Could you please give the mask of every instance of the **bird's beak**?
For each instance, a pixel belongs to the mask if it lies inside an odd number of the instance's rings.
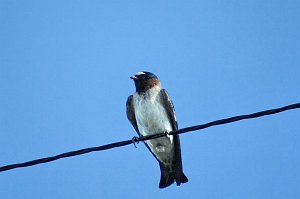
[[[139,79],[134,75],[130,77],[130,78],[134,80]]]

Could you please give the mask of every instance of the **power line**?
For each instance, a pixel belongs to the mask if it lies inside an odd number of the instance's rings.
[[[160,133],[147,136],[135,137],[132,139],[113,143],[96,147],[92,147],[78,150],[64,153],[57,155],[49,157],[34,160],[26,162],[8,165],[0,167],[0,172],[1,172],[17,168],[26,167],[53,161],[63,158],[75,156],[96,151],[100,151],[128,145],[131,144],[135,144],[136,142],[154,139],[161,137],[166,136],[166,133]],[[289,110],[300,108],[300,103],[296,103],[279,108],[262,111],[250,114],[242,115],[228,118],[214,121],[205,124],[197,125],[180,129],[176,131],[167,132],[170,135],[180,134],[207,128],[213,126],[220,125],[234,122],[246,119],[250,119],[278,113]]]

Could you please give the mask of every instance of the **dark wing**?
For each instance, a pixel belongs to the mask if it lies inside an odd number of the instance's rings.
[[[126,105],[126,111],[128,120],[129,120],[134,128],[138,134],[140,136],[141,136],[140,132],[139,132],[136,119],[135,114],[133,100],[133,95],[130,95],[127,100]]]
[[[166,90],[165,89],[161,89],[160,93],[158,94],[161,96],[159,96],[161,100],[161,102],[166,109],[167,113],[167,114],[169,117],[170,121],[172,125],[172,129],[175,130],[179,129],[178,128],[178,125],[176,119],[175,110],[172,102]]]
[[[176,156],[175,173],[175,178],[177,185],[180,185],[180,183],[184,183],[188,181],[188,180],[184,174],[183,173],[181,155],[181,151],[180,144],[179,135],[174,135],[173,137],[174,147],[174,151]],[[166,90],[164,89],[162,89],[159,94],[160,96],[161,102],[166,109],[166,111],[168,115],[172,125],[172,129],[174,130],[178,130],[178,125],[176,119],[175,110],[172,102]]]

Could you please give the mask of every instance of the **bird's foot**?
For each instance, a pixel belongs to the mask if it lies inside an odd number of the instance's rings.
[[[132,142],[134,145],[136,149],[138,147],[135,145],[139,143],[139,137],[135,136],[132,138]]]
[[[170,131],[168,130],[166,130],[162,133],[166,136],[169,137],[170,135]]]

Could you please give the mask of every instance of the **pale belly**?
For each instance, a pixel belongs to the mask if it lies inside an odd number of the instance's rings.
[[[137,121],[137,125],[140,133],[144,136],[159,133],[166,131],[172,131],[172,127],[166,112],[165,110],[157,101],[153,100],[153,101],[149,100],[135,99],[135,113]],[[171,164],[174,160],[174,156],[173,135],[165,137],[146,141],[146,143],[150,148],[151,150],[156,156],[160,161]]]

